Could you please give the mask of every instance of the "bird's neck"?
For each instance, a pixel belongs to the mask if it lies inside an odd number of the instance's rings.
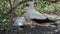
[[[33,6],[30,6],[26,8],[27,11],[31,11],[30,12],[35,10]]]

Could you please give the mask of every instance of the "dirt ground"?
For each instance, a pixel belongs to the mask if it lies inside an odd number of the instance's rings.
[[[34,25],[34,24],[30,26],[31,25],[26,25],[28,26],[22,29],[20,27],[17,31],[17,29],[13,30],[10,30],[8,34],[60,34],[60,29],[53,25],[46,25],[50,23],[46,23],[44,25],[42,24],[41,24],[37,25],[39,24]]]
[[[49,18],[52,18],[58,20],[56,22],[58,25],[59,26],[51,25],[51,23],[45,23],[41,24],[33,23],[34,22],[30,23],[29,21],[29,25],[26,25],[24,29],[23,27],[23,29],[18,27],[18,30],[15,26],[16,29],[12,30],[9,30],[7,34],[60,34],[60,17],[56,15],[51,15],[47,14],[49,15],[45,14],[43,15],[45,15]]]

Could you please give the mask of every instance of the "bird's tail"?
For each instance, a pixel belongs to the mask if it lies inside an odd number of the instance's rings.
[[[49,19],[47,18],[46,20],[51,23],[54,23],[52,24],[57,26],[56,20],[57,21],[56,19]]]

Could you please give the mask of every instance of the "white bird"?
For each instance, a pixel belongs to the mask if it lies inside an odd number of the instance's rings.
[[[48,17],[40,13],[34,9],[34,5],[33,2],[29,1],[25,4],[26,8],[26,11],[25,15],[31,20],[37,23],[44,23],[51,22],[54,23],[55,25],[57,24],[53,22],[55,22],[56,21],[49,20]]]
[[[24,17],[17,17],[13,25],[16,26],[22,27],[23,28],[26,23],[26,21]]]

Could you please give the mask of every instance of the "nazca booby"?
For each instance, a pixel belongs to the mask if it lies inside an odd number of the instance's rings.
[[[26,10],[25,14],[30,20],[35,22],[38,23],[47,23],[50,22],[55,24],[53,25],[57,25],[55,22],[55,21],[48,19],[48,17],[40,13],[34,9],[34,5],[33,2],[29,1],[27,3],[26,1],[25,7],[26,5]]]

